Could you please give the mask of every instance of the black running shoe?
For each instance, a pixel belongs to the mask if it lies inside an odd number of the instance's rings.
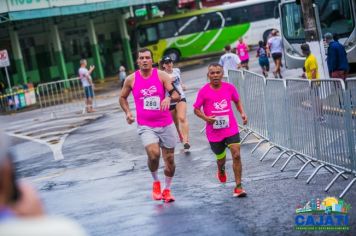
[[[184,150],[187,151],[190,149],[190,144],[189,143],[185,143],[184,146]]]

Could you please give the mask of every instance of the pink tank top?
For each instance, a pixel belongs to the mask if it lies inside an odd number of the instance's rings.
[[[172,117],[170,112],[168,109],[165,111],[161,110],[160,104],[165,97],[165,90],[163,85],[158,76],[158,72],[156,68],[153,67],[151,76],[147,78],[143,78],[139,70],[135,71],[135,78],[134,85],[132,90],[136,107],[136,111],[137,121],[138,125],[142,125],[152,127],[162,127],[167,126],[173,123]]]
[[[238,43],[236,47],[236,50],[237,54],[239,57],[241,61],[245,61],[245,60],[249,59],[249,53],[248,55],[247,45],[244,43]]]

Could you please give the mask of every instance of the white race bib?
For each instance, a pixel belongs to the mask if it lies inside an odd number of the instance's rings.
[[[216,116],[215,118],[216,120],[213,125],[213,129],[219,129],[228,128],[229,126],[229,115],[224,115],[226,116]]]
[[[241,49],[240,52],[240,56],[245,56],[245,53],[243,49]]]
[[[158,96],[150,96],[152,97],[148,97],[144,98],[144,110],[160,110],[160,97]]]

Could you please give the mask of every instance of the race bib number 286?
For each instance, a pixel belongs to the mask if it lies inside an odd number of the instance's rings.
[[[147,110],[160,110],[160,98],[157,96],[152,96],[150,97],[144,98],[144,109]]]

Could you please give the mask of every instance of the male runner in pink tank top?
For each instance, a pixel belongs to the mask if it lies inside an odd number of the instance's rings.
[[[233,85],[222,81],[224,74],[223,67],[217,63],[209,64],[208,73],[209,83],[199,90],[196,101],[194,104],[194,113],[206,122],[206,134],[212,150],[216,156],[218,169],[217,177],[221,183],[226,183],[227,177],[225,170],[226,156],[226,146],[230,149],[233,161],[233,169],[235,178],[236,186],[233,193],[233,197],[241,197],[246,196],[246,193],[242,187],[241,183],[242,167],[240,153],[240,137],[237,122],[231,104],[233,102],[240,113],[244,124],[247,124],[247,117],[244,111],[243,106],[236,89]]]
[[[128,102],[128,97],[132,91],[136,107],[136,112],[138,128],[138,132],[145,148],[148,158],[148,166],[151,172],[154,181],[153,186],[152,196],[154,200],[162,200],[166,202],[175,201],[170,191],[170,188],[175,171],[174,153],[174,149],[177,142],[177,132],[170,113],[169,108],[171,101],[178,101],[180,97],[178,92],[174,88],[171,82],[170,76],[165,72],[152,67],[152,52],[146,48],[138,50],[138,57],[137,61],[139,68],[136,72],[128,76],[124,83],[119,100],[121,106],[126,115],[126,120],[128,124],[132,124],[136,120],[130,110]],[[162,148],[162,154],[165,164],[164,175],[165,173],[165,186],[162,192],[158,175],[159,159]],[[166,91],[169,91],[169,96],[166,96]]]

